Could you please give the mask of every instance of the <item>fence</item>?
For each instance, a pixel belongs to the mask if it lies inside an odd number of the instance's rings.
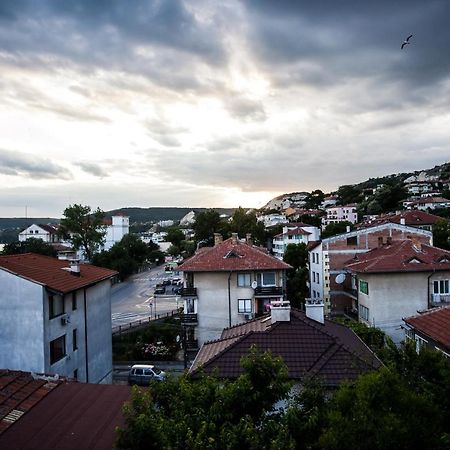
[[[112,334],[113,336],[124,332],[128,332],[135,329],[152,322],[166,318],[175,316],[179,314],[179,310],[177,309],[166,313],[158,314],[155,316],[148,317],[144,319],[140,319],[126,324],[117,326],[112,329]]]

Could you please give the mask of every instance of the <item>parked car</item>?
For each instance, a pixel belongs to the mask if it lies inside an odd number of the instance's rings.
[[[162,285],[165,286],[169,286],[171,283],[170,279],[166,279],[162,281]]]
[[[154,289],[154,294],[160,294],[158,295],[164,294],[166,293],[166,289],[165,286],[156,286],[155,291]]]
[[[133,384],[142,385],[149,385],[151,381],[164,381],[166,377],[165,372],[158,368],[153,365],[133,365],[130,370],[128,376],[128,384],[133,385]]]
[[[181,282],[181,279],[179,277],[175,277],[171,279],[171,281],[172,285],[176,286],[180,285],[177,283]]]

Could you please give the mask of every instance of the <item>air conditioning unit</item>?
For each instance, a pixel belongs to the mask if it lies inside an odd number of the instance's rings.
[[[253,318],[253,314],[251,313],[248,313],[244,314],[245,321],[246,320],[252,320]]]
[[[66,324],[70,323],[70,319],[67,315],[63,315],[61,318],[61,325],[68,325]]]

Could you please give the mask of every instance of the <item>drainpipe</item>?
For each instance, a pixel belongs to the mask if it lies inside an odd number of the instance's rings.
[[[87,303],[86,292],[86,288],[84,288],[84,321],[85,341],[85,359],[86,379],[86,383],[90,382],[89,381],[88,357],[88,349],[87,328]]]
[[[231,327],[231,299],[230,282],[232,274],[232,272],[229,273],[228,282],[228,300],[229,318],[229,327]]]
[[[435,270],[433,270],[427,278],[427,305],[428,309],[432,306],[431,303],[431,299],[430,284],[430,280],[431,276],[435,273]]]

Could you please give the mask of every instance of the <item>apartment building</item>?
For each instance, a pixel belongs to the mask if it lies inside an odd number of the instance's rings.
[[[320,240],[320,234],[321,232],[319,228],[314,226],[302,223],[291,223],[283,227],[283,232],[273,237],[272,251],[276,257],[282,260],[287,247],[290,244],[298,244],[302,243],[306,245],[310,242]]]
[[[326,208],[326,216],[322,220],[322,224],[325,226],[331,223],[345,222],[349,222],[353,224],[358,223],[358,216],[356,208],[357,208],[357,204],[350,204],[342,206],[335,206]]]

